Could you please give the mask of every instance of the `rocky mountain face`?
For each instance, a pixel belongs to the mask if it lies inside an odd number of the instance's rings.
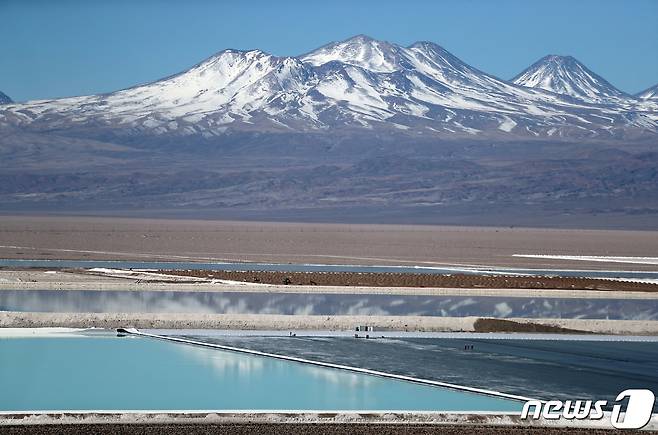
[[[513,219],[523,216],[584,216],[611,214],[658,222],[658,175],[658,102],[648,94],[628,96],[572,58],[552,56],[540,60],[510,82],[473,68],[433,42],[418,42],[406,47],[360,35],[296,57],[277,57],[258,50],[224,50],[181,73],[154,82],[106,94],[5,104],[0,107],[0,207],[9,210],[174,210],[203,210],[217,217],[388,221],[458,223],[465,215],[482,224],[496,212]]]

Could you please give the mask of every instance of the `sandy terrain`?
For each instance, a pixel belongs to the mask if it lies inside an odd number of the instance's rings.
[[[120,218],[0,216],[0,258],[51,259],[117,259],[187,261],[245,261],[346,264],[376,264],[471,265],[632,270],[655,270],[655,265],[577,261],[567,259],[514,257],[514,254],[531,254],[644,257],[654,257],[658,249],[658,231],[563,230],[516,228],[379,225],[313,224],[138,219]]]
[[[24,312],[0,312],[0,327],[9,328],[67,327],[72,328],[87,328],[91,327],[108,328],[172,329],[285,330],[289,331],[308,330],[350,331],[358,325],[370,325],[380,330],[441,332],[585,332],[615,335],[658,335],[658,321],[563,319],[536,319],[516,318],[483,320],[476,317],[385,316],[325,316],[303,315],[245,314],[115,313],[46,313]]]

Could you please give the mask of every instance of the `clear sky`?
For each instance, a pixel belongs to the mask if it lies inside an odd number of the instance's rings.
[[[107,0],[0,0],[0,89],[17,101],[107,92],[154,80],[186,69],[224,48],[250,49],[258,48],[276,55],[298,55],[335,40],[342,40],[359,33],[405,45],[421,40],[435,41],[469,64],[507,80],[546,54],[568,54],[574,56],[623,91],[635,93],[658,83],[658,0],[613,1],[607,0],[497,0],[405,1],[333,0],[329,1]]]

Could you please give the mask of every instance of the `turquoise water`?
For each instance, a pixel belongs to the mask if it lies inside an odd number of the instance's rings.
[[[274,359],[142,338],[106,336],[78,337],[1,338],[0,346],[0,411],[45,410],[341,410],[520,411],[523,403],[515,401],[340,370],[319,367]]]

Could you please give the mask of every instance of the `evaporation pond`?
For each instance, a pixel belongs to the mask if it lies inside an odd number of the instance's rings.
[[[276,359],[144,338],[103,335],[93,336],[68,337],[0,338],[0,411],[54,410],[366,410],[520,411],[523,402],[370,375]]]

